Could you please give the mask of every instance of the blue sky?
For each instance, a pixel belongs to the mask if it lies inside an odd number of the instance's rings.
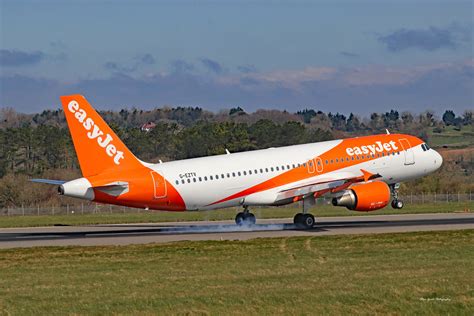
[[[215,111],[239,105],[249,111],[261,108],[275,108],[293,111],[308,107],[329,111],[366,113],[395,109],[419,112],[429,109],[440,111],[448,107],[460,112],[473,108],[473,1],[205,1],[96,1],[82,0],[64,1],[0,0],[0,107],[12,106],[23,113],[58,107],[58,95],[70,93],[82,93],[99,108],[110,109],[135,106],[145,108],[166,105],[194,105]]]

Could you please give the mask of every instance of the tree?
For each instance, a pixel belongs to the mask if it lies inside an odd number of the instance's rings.
[[[352,132],[359,131],[361,128],[361,124],[359,118],[352,113],[350,113],[348,120],[347,118],[346,129],[347,131]]]
[[[473,113],[473,111],[471,110],[466,110],[463,115],[463,120],[462,118],[463,125],[470,125],[474,124]]]
[[[342,114],[338,114],[340,113],[332,114],[331,112],[328,114],[328,118],[331,120],[333,128],[337,129],[338,130],[345,130],[346,128],[346,117]]]
[[[303,119],[304,123],[308,124],[312,121],[310,120],[317,115],[316,111],[312,109],[305,109],[301,111],[297,111],[296,114],[303,117]]]
[[[390,112],[386,112],[383,116],[383,118],[384,124],[386,128],[398,128],[399,122],[399,115],[398,111],[392,109]]]
[[[453,125],[455,125],[456,121],[456,117],[454,112],[451,110],[446,110],[443,115],[442,118],[443,122],[448,126]]]
[[[231,108],[229,112],[229,116],[238,115],[244,115],[246,114],[244,110],[239,106],[240,107],[235,108]]]

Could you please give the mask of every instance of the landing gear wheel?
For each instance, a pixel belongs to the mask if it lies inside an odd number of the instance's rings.
[[[245,224],[244,223],[245,214],[243,212],[239,212],[236,216],[235,219],[235,223],[240,226],[241,225]]]
[[[254,214],[252,213],[248,213],[246,217],[245,221],[247,225],[255,225],[256,223],[256,218]]]
[[[236,224],[240,226],[245,225],[255,225],[256,221],[255,215],[251,213],[247,212],[240,212],[236,215],[235,220]]]
[[[304,214],[302,213],[297,213],[294,217],[294,224],[297,225],[298,225],[303,222],[303,218]]]
[[[397,209],[402,209],[404,205],[403,201],[399,200],[392,200],[391,204],[392,208]]]
[[[294,224],[301,228],[308,229],[309,229],[313,227],[315,223],[315,219],[313,215],[308,213],[304,214],[303,213],[299,213],[295,215],[294,220]]]
[[[313,227],[315,223],[315,219],[313,215],[311,214],[304,214],[303,217],[303,223],[305,227],[306,228],[308,229]]]

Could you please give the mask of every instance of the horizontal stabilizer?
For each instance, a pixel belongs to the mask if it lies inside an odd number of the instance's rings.
[[[118,196],[125,193],[129,192],[129,184],[126,182],[117,181],[117,182],[107,184],[105,185],[92,187],[95,189],[112,196]]]
[[[59,180],[41,179],[30,179],[29,181],[37,183],[42,183],[56,185],[60,185],[65,183],[68,181]]]

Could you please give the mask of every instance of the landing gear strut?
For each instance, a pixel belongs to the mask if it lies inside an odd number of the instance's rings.
[[[303,198],[303,208],[302,213],[297,213],[294,217],[294,223],[297,227],[307,229],[309,229],[313,227],[315,223],[315,217],[311,214],[306,212],[305,203],[305,198]]]
[[[391,204],[392,208],[397,209],[402,209],[404,205],[403,201],[398,199],[398,190],[400,186],[399,182],[394,184],[392,184],[389,186],[391,191],[392,196],[392,200]]]
[[[249,212],[248,207],[244,207],[244,211],[242,212],[240,212],[236,215],[235,220],[236,224],[240,226],[245,225],[255,225],[256,221],[255,215],[254,214]]]

